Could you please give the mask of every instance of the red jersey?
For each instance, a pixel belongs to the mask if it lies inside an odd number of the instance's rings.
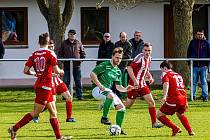
[[[47,49],[41,48],[37,51],[33,52],[31,56],[29,58],[25,64],[25,66],[32,67],[33,67],[37,75],[37,79],[34,87],[37,88],[41,88],[49,90],[51,90],[52,86],[52,74],[53,66],[57,65],[57,60],[56,56],[54,52]]]
[[[150,57],[147,59],[145,59],[143,53],[140,54],[135,57],[130,65],[132,67],[135,78],[139,81],[139,85],[141,89],[142,87],[147,86],[146,83],[145,79],[147,75],[149,68],[151,64],[151,57]],[[133,85],[133,81],[131,78],[129,81],[130,86],[131,85]]]
[[[184,104],[185,104],[186,100],[186,94],[185,87],[182,76],[177,73],[170,70],[168,71],[163,73],[162,77],[162,81],[163,83],[168,82],[169,84],[169,88],[167,96],[167,99],[166,100],[170,102],[176,102],[176,101],[180,103],[180,102]]]

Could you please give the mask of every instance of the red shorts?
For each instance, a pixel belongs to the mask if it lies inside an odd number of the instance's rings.
[[[61,83],[55,87],[52,88],[52,95],[57,95],[55,94],[60,95],[62,93],[66,92],[67,90],[68,92],[68,89],[65,83]]]
[[[183,114],[185,111],[186,113],[187,107],[186,103],[185,105],[183,105],[171,104],[167,102],[163,104],[160,109],[161,112],[167,115],[172,115],[176,112],[180,113],[178,114]],[[173,106],[174,105],[176,106]]]
[[[131,91],[127,92],[127,98],[130,99],[136,99],[138,97],[146,95],[151,93],[151,92],[148,86],[144,86],[146,87],[143,87],[139,89],[135,89]]]
[[[35,98],[35,103],[42,104],[40,105],[45,105],[49,102],[52,102],[53,101],[52,92],[51,90],[47,90],[40,88],[35,88],[36,97]]]
[[[61,83],[57,86],[56,87],[56,92],[59,96],[61,93],[67,92],[65,91],[68,91],[68,89],[65,83],[63,83],[65,82]]]

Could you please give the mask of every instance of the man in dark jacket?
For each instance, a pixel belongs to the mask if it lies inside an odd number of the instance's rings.
[[[113,50],[114,48],[114,44],[115,43],[111,42],[111,37],[110,33],[105,33],[103,39],[104,40],[100,43],[98,53],[98,58],[110,58],[111,60]],[[103,61],[97,61],[97,65],[101,63]]]
[[[3,43],[0,37],[0,59],[3,59],[3,57],[5,53],[5,48]]]
[[[207,75],[209,73],[207,73],[209,62],[210,61],[194,61],[193,64],[193,95],[194,101],[196,98],[196,89],[197,83],[200,77],[202,91],[202,95],[203,101],[208,101],[208,92]],[[196,33],[196,38],[192,40],[191,41],[188,48],[187,55],[188,58],[210,58],[210,45],[208,41],[204,39],[204,30],[198,30]]]
[[[81,42],[76,39],[76,31],[72,29],[68,31],[68,39],[64,40],[62,43],[60,48],[59,49],[58,56],[62,58],[70,58],[81,59],[85,58],[85,53],[84,48]],[[79,61],[74,61],[73,64],[73,75],[75,83],[76,89],[76,93],[78,100],[82,100],[83,99],[82,90],[81,72],[81,62]],[[70,83],[70,63],[67,61],[65,61],[64,64],[64,81],[67,86],[74,83]]]
[[[134,38],[130,39],[129,42],[131,43],[132,47],[132,53],[131,58],[135,58],[135,56],[136,56],[140,53],[142,53],[142,49],[143,49],[144,42],[141,38],[142,36],[142,32],[140,31],[135,31],[134,36]]]
[[[122,59],[130,59],[131,57],[131,43],[127,40],[127,36],[126,32],[121,32],[119,36],[120,38],[120,40],[115,43],[115,48],[118,47],[122,47],[123,49],[123,55]],[[122,73],[122,84],[125,88],[127,86],[128,82],[128,76],[127,69],[126,69],[129,63],[128,61],[122,61],[119,66],[118,66]],[[123,98],[127,95],[124,93],[119,93],[118,90],[117,91],[114,85],[112,88],[112,90],[119,96],[117,97]]]

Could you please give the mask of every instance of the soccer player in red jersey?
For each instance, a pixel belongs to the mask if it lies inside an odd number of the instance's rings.
[[[34,108],[32,112],[28,113],[19,121],[14,125],[9,128],[8,131],[11,135],[11,139],[14,140],[16,139],[16,132],[22,127],[29,123],[33,118],[38,116],[42,112],[45,107],[47,107],[50,113],[50,122],[52,127],[54,131],[55,136],[57,140],[66,140],[70,139],[70,138],[62,136],[60,132],[60,128],[59,123],[57,117],[56,109],[53,104],[55,104],[53,100],[52,93],[52,71],[53,71],[57,74],[64,74],[64,71],[58,67],[57,63],[57,59],[55,54],[54,52],[49,50],[48,48],[49,42],[49,37],[48,33],[44,33],[39,36],[39,43],[40,47],[38,51],[33,52],[25,64],[24,71],[25,74],[30,75],[36,75],[37,77],[36,84],[35,82],[34,88],[36,95],[35,99]],[[31,67],[33,67],[34,71],[30,71]]]
[[[195,134],[192,129],[189,123],[187,118],[184,113],[186,110],[188,105],[187,100],[185,88],[183,81],[183,78],[177,73],[173,71],[172,70],[172,64],[167,61],[163,61],[160,65],[160,67],[163,73],[162,75],[163,91],[163,97],[161,100],[162,105],[160,109],[157,113],[157,117],[160,122],[161,122],[166,126],[172,129],[172,136],[176,136],[176,134],[181,132],[181,128],[180,128],[167,118],[166,115],[173,115],[175,112],[182,124],[191,136]]]
[[[157,122],[156,121],[156,113],[155,102],[152,95],[150,90],[146,83],[146,78],[150,79],[149,80],[149,84],[152,84],[154,81],[151,74],[150,75],[149,69],[151,61],[152,46],[150,43],[146,43],[143,45],[143,49],[142,52],[144,53],[141,53],[135,57],[128,68],[128,72],[130,77],[129,84],[130,85],[132,85],[136,88],[129,92],[127,92],[127,99],[124,103],[126,107],[131,107],[135,101],[135,99],[139,96],[143,96],[143,97],[146,101],[148,104],[148,108],[150,115],[152,123],[152,128],[159,128],[163,126],[163,125]]]
[[[52,90],[53,100],[56,101],[56,94],[59,95],[63,96],[65,98],[66,102],[66,113],[67,117],[66,118],[66,122],[75,122],[77,121],[73,118],[72,117],[72,101],[73,99],[65,83],[60,79],[60,75],[53,73],[53,79],[52,77],[53,85]],[[48,49],[52,50],[53,52],[54,50],[54,44],[53,40],[51,40],[49,46],[48,44]],[[34,123],[38,123],[38,117],[34,117],[36,118],[33,118]]]
[[[73,118],[72,117],[72,101],[73,99],[65,83],[60,79],[60,75],[56,74],[54,75],[53,76],[53,97],[55,102],[56,100],[56,94],[59,95],[63,96],[66,100],[66,116],[67,114],[66,122],[75,122],[77,121]],[[54,51],[54,44],[53,40],[51,40],[50,45],[47,47],[51,50]]]

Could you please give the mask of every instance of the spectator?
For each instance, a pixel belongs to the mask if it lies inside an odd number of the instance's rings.
[[[3,57],[5,53],[5,48],[3,43],[0,37],[0,59],[3,59]]]
[[[122,47],[123,49],[123,55],[122,59],[130,59],[131,57],[131,44],[127,39],[127,34],[125,32],[121,32],[119,36],[120,38],[120,40],[115,43],[115,48],[118,47]],[[128,76],[126,68],[128,64],[128,61],[122,61],[119,66],[120,71],[121,69],[122,75],[122,84],[125,88],[127,86],[128,78]],[[120,94],[118,90],[117,91],[115,86],[112,87],[113,92],[114,92],[121,98],[122,98],[126,95],[124,94]]]
[[[142,49],[143,49],[144,42],[141,38],[142,36],[142,32],[140,31],[135,31],[134,36],[134,38],[130,39],[129,42],[131,43],[132,47],[132,51],[131,58],[135,58],[135,56],[136,56],[141,53],[142,53]]]
[[[110,58],[111,60],[113,50],[114,48],[114,44],[115,43],[111,42],[111,37],[110,33],[105,33],[103,37],[103,41],[100,43],[98,53],[98,58]],[[97,61],[96,65],[97,63],[97,65],[101,63],[103,61]]]
[[[76,32],[74,29],[70,29],[68,33],[68,39],[64,40],[62,43],[58,53],[60,58],[72,58],[81,59],[85,58],[85,53],[84,48],[81,42],[76,39]],[[81,61],[74,61],[73,64],[73,75],[76,87],[76,93],[78,100],[82,100],[83,99],[81,75]],[[68,88],[69,88],[70,82],[70,63],[66,61],[64,63],[64,81]]]
[[[209,62],[207,61],[194,61],[193,64],[193,99],[196,100],[196,88],[198,81],[199,77],[200,77],[202,92],[202,97],[203,101],[208,101],[208,92],[207,75],[209,73],[207,73]],[[196,38],[192,40],[191,41],[188,48],[187,55],[188,58],[210,58],[210,45],[208,41],[204,39],[204,30],[198,30],[196,33]]]

